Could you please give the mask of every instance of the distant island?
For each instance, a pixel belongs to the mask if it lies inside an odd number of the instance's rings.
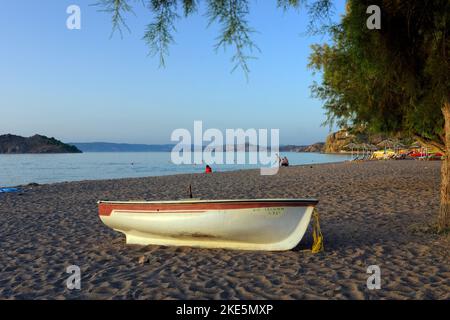
[[[98,142],[84,143],[74,142],[70,144],[75,146],[84,152],[171,152],[176,145],[174,144],[136,144],[120,143]],[[226,145],[222,146],[223,152],[235,150],[233,151],[255,151],[259,149],[259,147],[253,145],[245,144],[247,145],[230,146]],[[206,150],[211,149],[207,146],[203,146],[201,150]],[[197,150],[196,146],[191,144],[191,150]],[[189,148],[189,145],[184,147]]]
[[[175,144],[136,144],[120,143],[98,142],[84,143],[76,142],[72,142],[68,144],[75,146],[83,152],[171,152],[175,146]],[[281,152],[322,152],[325,143],[316,143],[311,145],[304,145],[300,146],[294,145],[286,145],[279,148]],[[222,152],[233,151],[253,151],[251,152],[265,150],[265,148],[246,143],[245,145],[226,145],[222,146]],[[202,150],[208,150],[212,148],[207,146],[203,146]],[[191,150],[197,149],[193,144]]]
[[[75,146],[64,143],[52,137],[52,138],[37,134],[30,137],[25,137],[9,134],[0,135],[0,154],[16,154],[31,153],[35,154],[50,153],[80,153],[83,152]]]

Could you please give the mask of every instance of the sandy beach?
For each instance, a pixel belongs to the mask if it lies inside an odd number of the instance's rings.
[[[438,236],[421,228],[434,220],[439,203],[440,162],[414,161],[375,161],[360,163],[344,163],[283,168],[277,176],[259,176],[259,169],[222,173],[76,182],[24,187],[22,194],[0,194],[0,299],[450,299],[450,240],[448,236]],[[305,250],[312,245],[310,230],[296,249],[285,252],[254,252],[151,246],[125,246],[123,235],[103,225],[97,215],[97,200],[154,200],[187,198],[190,183],[195,196],[205,199],[236,198],[318,198],[322,229],[325,239],[325,252],[314,255]],[[81,290],[66,289],[66,268],[69,264],[81,267]],[[378,265],[381,269],[381,290],[368,290],[366,286],[368,265]],[[146,261],[145,265],[138,263],[142,255]]]

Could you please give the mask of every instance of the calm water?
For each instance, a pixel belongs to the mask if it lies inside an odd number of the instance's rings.
[[[171,162],[169,152],[140,152],[138,153],[93,153],[71,154],[40,154],[0,155],[0,186],[16,186],[33,182],[41,184],[57,182],[102,179],[154,176],[184,173],[202,173],[205,165],[176,165]],[[291,165],[326,163],[349,160],[349,155],[338,155],[311,153],[287,153],[281,155],[287,156]],[[214,171],[226,171],[244,169],[259,168],[259,165],[212,165]]]

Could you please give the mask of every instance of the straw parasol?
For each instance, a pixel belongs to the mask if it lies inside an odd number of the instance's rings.
[[[367,156],[371,156],[373,151],[378,150],[378,147],[377,147],[372,144],[368,143],[364,143],[360,145],[363,148],[365,157]]]
[[[345,149],[349,150],[349,149],[351,150],[352,158],[353,158],[354,149],[358,150],[357,151],[357,158],[359,155],[359,149],[361,149],[361,145],[357,144],[352,142],[353,143],[350,143],[344,146]]]
[[[367,149],[371,151],[374,151],[378,150],[378,147],[374,145],[369,143],[370,144],[365,144]]]
[[[394,148],[396,143],[392,140],[390,139],[386,139],[377,144],[377,146],[385,149],[390,148]]]
[[[399,153],[401,149],[403,149],[407,148],[407,146],[399,141],[397,140],[393,142],[395,143],[394,146],[394,151],[395,153]]]

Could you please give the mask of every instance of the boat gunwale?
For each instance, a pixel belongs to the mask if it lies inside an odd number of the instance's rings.
[[[213,199],[209,200],[205,199],[204,200],[194,199],[173,200],[155,201],[150,200],[148,201],[142,200],[120,201],[99,200],[96,204],[163,204],[161,205],[170,204],[205,204],[209,203],[213,204],[226,203],[276,203],[294,203],[316,205],[318,204],[319,200],[314,198],[273,198],[267,199]]]

